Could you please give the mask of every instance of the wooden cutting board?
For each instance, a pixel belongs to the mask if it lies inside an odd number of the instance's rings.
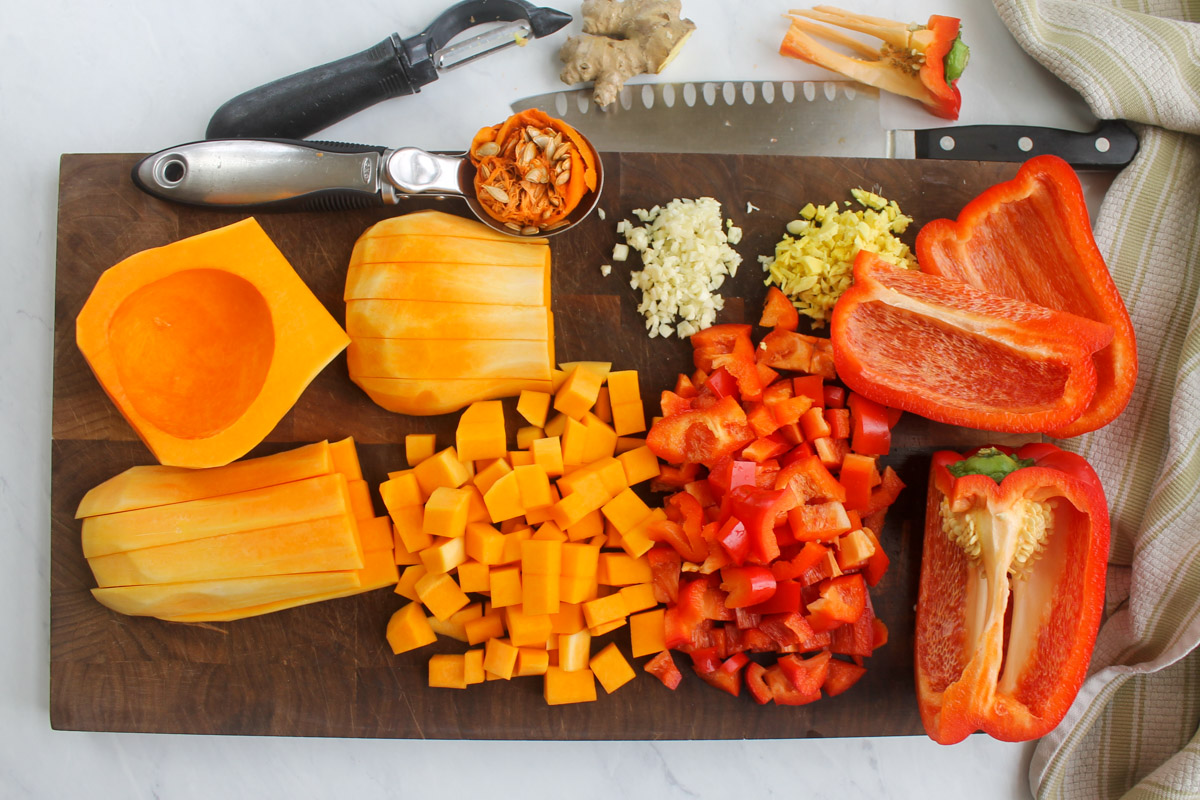
[[[908,417],[898,431],[890,462],[909,485],[890,515],[882,538],[893,565],[873,594],[875,610],[890,628],[890,641],[869,660],[867,676],[847,694],[802,707],[764,707],[714,690],[689,673],[675,693],[647,675],[595,703],[547,708],[540,678],[490,682],[461,691],[427,688],[425,664],[435,652],[461,652],[464,646],[451,640],[395,657],[383,638],[387,619],[404,601],[388,589],[227,624],[184,625],[118,615],[95,603],[74,511],[86,490],[130,466],[155,462],[98,385],[75,345],[74,320],[101,272],[132,253],[234,222],[246,215],[170,205],[139,192],[129,180],[134,154],[64,155],[61,162],[55,321],[52,453],[50,716],[55,729],[361,737],[521,739],[694,739],[896,735],[922,732],[913,691],[912,649],[926,472],[932,448],[962,445],[967,433]],[[725,286],[725,322],[756,321],[765,292],[757,256],[768,253],[803,204],[846,200],[854,186],[880,191],[916,219],[906,238],[934,217],[953,216],[978,192],[1015,174],[1016,165],[718,155],[606,154],[605,211],[552,241],[557,354],[560,360],[602,360],[639,371],[648,415],[679,372],[692,370],[687,341],[648,339],[627,279],[630,261],[603,278],[598,266],[611,261],[615,223],[632,212],[680,197],[714,196],[744,232],[742,269]],[[368,482],[376,488],[388,471],[404,468],[403,436],[412,432],[435,432],[442,447],[452,442],[455,416],[411,418],[381,410],[348,380],[344,354],[328,365],[254,455],[319,440],[355,436]],[[468,214],[458,200],[407,201],[398,208],[338,213],[259,214],[260,223],[336,319],[344,321],[343,284],[353,242],[367,226],[391,214],[432,207]],[[628,655],[628,627],[599,639],[617,641]]]

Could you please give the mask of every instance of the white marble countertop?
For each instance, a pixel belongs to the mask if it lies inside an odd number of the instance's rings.
[[[133,798],[467,796],[504,786],[530,797],[750,797],[765,796],[933,798],[970,796],[975,799],[1028,797],[1027,767],[1032,745],[1011,745],[977,735],[954,747],[941,747],[922,737],[791,741],[574,743],[379,741],[83,733],[51,731],[48,717],[50,409],[58,156],[66,152],[146,152],[202,137],[210,114],[225,100],[260,83],[364,49],[395,31],[410,36],[430,22],[448,0],[345,0],[332,6],[305,0],[209,1],[128,0],[100,3],[5,0],[0,45],[0,149],[10,160],[0,192],[0,239],[5,257],[0,273],[0,403],[5,421],[0,449],[0,597],[5,645],[0,648],[0,797],[54,798],[84,791],[91,796]],[[321,138],[439,148],[464,147],[477,127],[506,117],[513,99],[558,88],[556,51],[565,33],[507,51],[450,73],[418,95],[377,106],[329,129]],[[860,0],[855,10],[923,21],[932,12],[962,16],[973,53],[964,88],[963,122],[1008,122],[1085,128],[1090,118],[1078,97],[1021,53],[986,0],[910,0],[898,4]],[[685,12],[700,28],[663,77],[664,81],[821,78],[822,72],[776,56],[787,3],[684,0]],[[931,125],[939,122],[899,101],[882,105],[888,124]],[[578,14],[578,0],[564,0],[556,6]]]

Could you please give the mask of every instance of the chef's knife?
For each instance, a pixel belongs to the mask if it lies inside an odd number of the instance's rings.
[[[511,107],[517,111],[536,107],[579,129],[600,149],[639,152],[693,152],[893,158],[922,158],[1019,162],[1040,154],[1056,154],[1078,169],[1118,169],[1129,163],[1138,149],[1137,137],[1122,122],[1108,121],[1088,133],[1024,126],[976,125],[909,131],[881,129],[878,89],[848,81],[756,82],[649,84],[625,87],[614,104],[603,110],[593,105],[591,89],[556,92],[518,100]]]

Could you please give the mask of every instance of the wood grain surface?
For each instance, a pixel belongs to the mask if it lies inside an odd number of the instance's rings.
[[[977,441],[971,433],[908,418],[900,424],[890,462],[909,486],[889,516],[883,540],[893,566],[873,594],[875,610],[890,628],[890,641],[869,660],[867,676],[847,694],[802,707],[763,706],[713,690],[689,672],[675,693],[647,675],[589,705],[546,707],[538,678],[491,682],[461,691],[427,688],[425,664],[433,652],[461,652],[465,645],[449,640],[395,657],[384,640],[385,621],[405,602],[388,589],[231,623],[186,625],[118,615],[95,602],[74,511],[86,490],[130,466],[155,462],[100,388],[75,345],[74,321],[100,272],[135,252],[237,221],[247,215],[170,205],[137,191],[128,177],[137,156],[122,154],[64,155],[61,161],[55,320],[52,449],[50,716],[55,729],[357,737],[517,739],[699,739],[893,735],[921,733],[912,684],[912,647],[926,471],[931,449]],[[627,277],[632,260],[603,278],[598,266],[611,260],[615,223],[633,210],[682,197],[714,196],[744,232],[742,269],[723,289],[728,302],[721,321],[756,321],[765,292],[757,256],[771,252],[785,225],[805,203],[849,199],[849,189],[862,186],[896,200],[916,221],[905,237],[910,243],[920,224],[954,214],[979,191],[1016,173],[1016,165],[752,156],[606,154],[605,221],[594,215],[576,229],[553,239],[553,300],[558,360],[603,360],[638,370],[648,415],[678,372],[692,369],[687,341],[647,339]],[[366,478],[376,488],[389,470],[404,468],[403,436],[412,432],[435,432],[442,446],[452,442],[455,416],[407,417],[379,409],[348,379],[344,354],[320,374],[254,455],[323,439],[356,437]],[[428,198],[385,209],[335,213],[259,214],[260,223],[335,318],[344,322],[343,286],[352,244],[365,227],[386,216],[431,207],[466,215],[465,203]],[[627,626],[596,642],[617,641],[628,656]],[[515,423],[512,400],[505,409]]]

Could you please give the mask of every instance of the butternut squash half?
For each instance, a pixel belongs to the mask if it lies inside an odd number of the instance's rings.
[[[183,467],[210,467],[228,464],[259,444],[289,410],[313,378],[350,343],[347,336],[252,217],[237,223],[133,255],[103,273],[76,320],[76,342],[107,395],[162,464]]]

